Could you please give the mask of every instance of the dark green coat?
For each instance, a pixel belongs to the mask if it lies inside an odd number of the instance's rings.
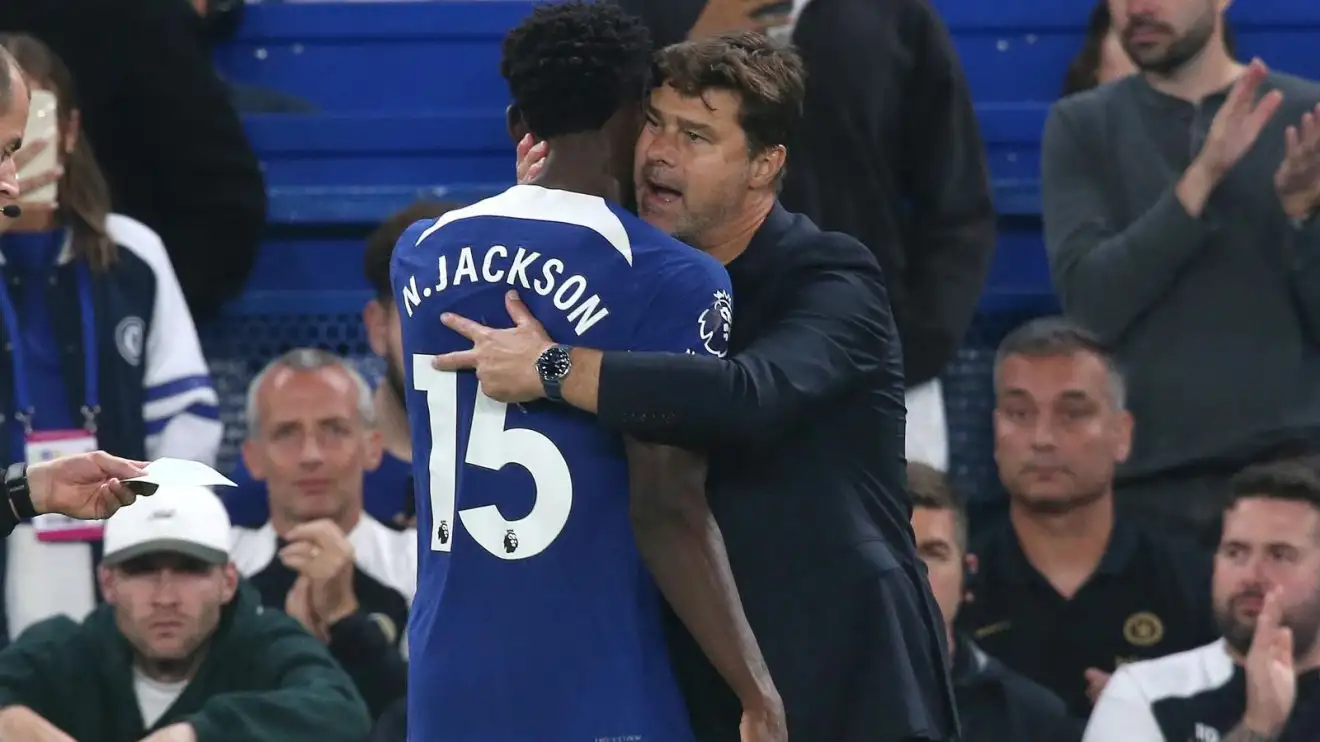
[[[181,722],[191,723],[200,742],[363,742],[371,731],[368,712],[353,684],[320,643],[292,619],[279,612],[262,608],[253,588],[242,582],[235,598],[225,609],[203,664],[170,709],[150,730],[145,727],[135,694],[131,648],[116,628],[112,606],[102,604],[81,625],[63,616],[36,623],[0,653],[0,706],[24,705],[81,742],[136,742],[152,730]]]

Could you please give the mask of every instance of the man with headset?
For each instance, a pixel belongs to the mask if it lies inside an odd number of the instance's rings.
[[[0,536],[7,537],[20,521],[44,513],[58,513],[80,519],[102,519],[108,517],[121,507],[132,503],[138,493],[122,480],[142,475],[145,463],[112,456],[102,450],[49,460],[29,466],[20,463],[9,466],[4,473],[3,489],[4,503],[0,503]],[[28,115],[30,94],[18,66],[8,52],[0,47],[0,214],[5,218],[15,218],[21,213],[16,203],[20,192],[14,155],[20,146]]]

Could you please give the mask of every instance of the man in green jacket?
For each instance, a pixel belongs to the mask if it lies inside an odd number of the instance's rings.
[[[230,524],[221,500],[204,488],[166,488],[119,511],[106,522],[103,558],[98,577],[106,602],[80,624],[62,616],[33,625],[0,654],[0,739],[45,742],[364,742],[371,728],[367,710],[353,684],[320,643],[292,619],[276,611],[263,610],[254,590],[241,582],[229,558]]]

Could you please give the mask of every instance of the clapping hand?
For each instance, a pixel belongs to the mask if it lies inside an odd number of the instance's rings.
[[[1216,179],[1221,178],[1238,163],[1254,144],[1265,126],[1277,112],[1282,102],[1282,93],[1274,89],[1258,99],[1256,94],[1268,73],[1266,66],[1258,59],[1254,59],[1234,84],[1225,101],[1214,118],[1197,159],[1205,166]]]
[[[1282,590],[1276,587],[1267,592],[1261,611],[1257,617],[1252,642],[1245,661],[1247,704],[1244,723],[1252,731],[1272,739],[1282,730],[1295,705],[1297,689],[1296,670],[1294,663],[1294,643],[1291,629],[1282,625]]]
[[[307,600],[315,624],[329,626],[355,612],[359,606],[353,587],[354,565],[354,549],[341,529],[333,521],[322,519],[294,526],[284,537],[289,543],[279,552],[281,562],[307,579]]]
[[[1309,217],[1320,207],[1320,105],[1313,110],[1305,113],[1298,124],[1287,128],[1285,135],[1285,157],[1275,175],[1275,188],[1284,210],[1291,218],[1301,219]]]

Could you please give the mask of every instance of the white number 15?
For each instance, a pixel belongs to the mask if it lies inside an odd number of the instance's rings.
[[[426,393],[431,440],[429,461],[431,518],[431,550],[449,552],[459,523],[480,547],[503,560],[517,560],[535,556],[549,547],[565,528],[572,507],[572,481],[567,462],[555,444],[546,436],[528,428],[505,428],[507,405],[489,398],[478,387],[463,463],[497,471],[512,463],[523,467],[532,477],[535,489],[533,506],[524,518],[507,521],[494,504],[455,511],[458,468],[458,374],[432,369],[430,356],[418,354],[412,357],[414,389]],[[488,500],[496,499],[501,492],[491,492]]]

